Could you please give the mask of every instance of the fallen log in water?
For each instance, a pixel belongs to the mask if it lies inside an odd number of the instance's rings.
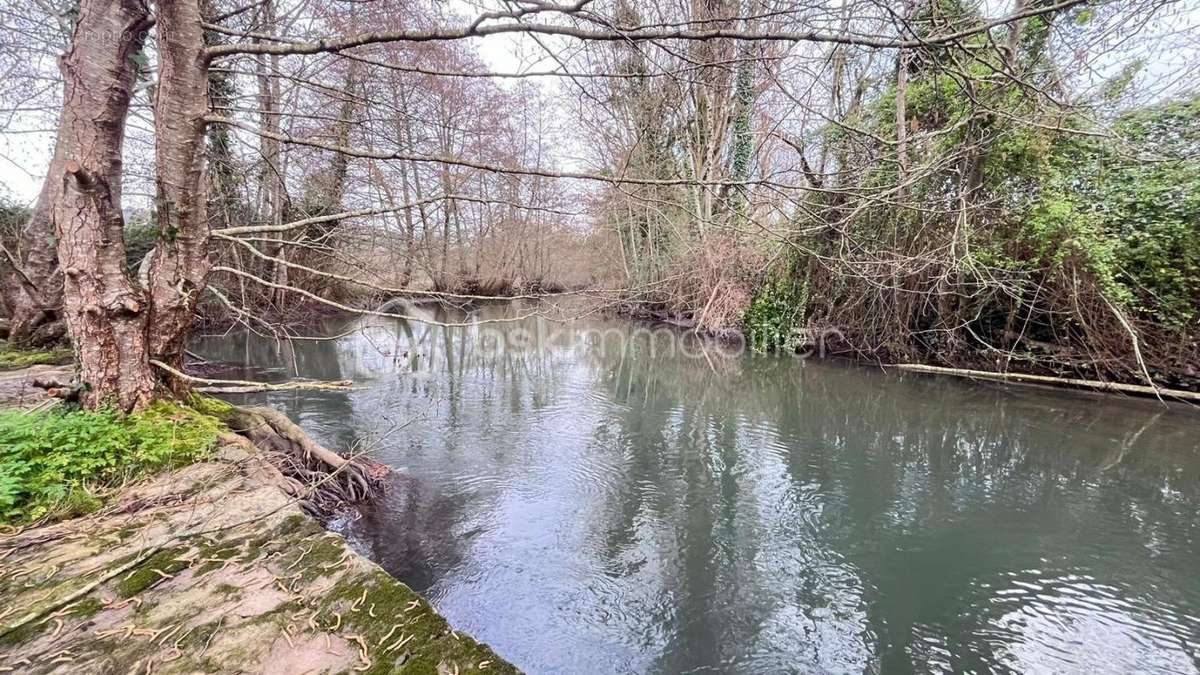
[[[1141,385],[1074,378],[1067,378],[1021,373],[974,370],[904,363],[888,366],[907,371],[948,375],[977,379],[985,379],[1009,382],[1050,385],[1054,386],[1096,390],[1113,393],[1122,393],[1143,396],[1191,401],[1200,401],[1200,392],[1194,392]]]
[[[282,391],[304,389],[330,389],[339,390],[349,388],[354,384],[351,380],[325,381],[297,380],[277,384],[244,380],[210,379],[187,374],[160,361],[150,360],[152,365],[191,385],[196,385],[195,390],[207,393],[250,393],[268,391]]]

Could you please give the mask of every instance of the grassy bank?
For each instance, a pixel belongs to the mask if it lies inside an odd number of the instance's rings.
[[[204,458],[213,447],[223,426],[214,418],[182,405],[161,402],[140,413],[125,415],[110,410],[90,411],[53,410],[29,413],[13,411],[0,413],[0,524],[15,525],[73,517],[94,511],[104,503],[105,497],[126,484],[162,470],[181,466]]]

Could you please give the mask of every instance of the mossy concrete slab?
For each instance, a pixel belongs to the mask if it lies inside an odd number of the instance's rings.
[[[260,457],[227,447],[222,460],[192,465],[128,490],[101,512],[88,517],[0,536],[0,671],[81,673],[154,672],[333,673],[340,672],[456,674],[518,672],[485,645],[454,631],[429,603],[312,520],[278,486],[278,475]]]

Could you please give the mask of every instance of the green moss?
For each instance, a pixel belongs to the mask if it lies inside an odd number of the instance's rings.
[[[226,562],[238,556],[241,551],[242,539],[231,542],[225,542],[203,546],[199,550],[198,560],[203,561],[197,569],[197,574],[201,576],[224,566]]]
[[[39,622],[35,622],[26,624],[18,628],[6,631],[0,634],[0,647],[11,647],[23,644],[34,638],[46,629],[45,623]]]
[[[110,659],[99,672],[105,675],[114,675],[140,671],[143,660],[150,656],[161,652],[161,648],[152,640],[125,640],[115,637],[105,637],[89,642],[86,646],[87,650],[94,653],[114,655],[119,654],[119,659]]]
[[[214,620],[197,627],[181,639],[179,643],[180,648],[186,652],[191,648],[199,649],[205,645],[221,627],[223,621],[219,620]]]
[[[117,583],[116,590],[120,598],[130,598],[165,579],[159,572],[172,575],[188,567],[190,562],[178,558],[187,552],[188,548],[171,548],[159,552],[149,558]]]
[[[219,419],[223,419],[235,409],[231,404],[216,398],[199,394],[193,394],[186,400],[189,407],[199,413]]]
[[[88,596],[71,607],[71,615],[76,618],[83,619],[90,618],[100,612],[105,607],[104,603],[94,596]]]
[[[284,519],[278,528],[276,528],[275,535],[279,537],[287,537],[295,534],[305,527],[306,524],[317,527],[310,519],[298,514],[293,514]]]
[[[137,598],[135,604],[122,606],[121,621],[143,628],[158,629],[208,622],[188,632],[172,634],[183,654],[176,667],[187,671],[221,672],[262,659],[283,630],[304,629],[310,609],[315,611],[320,626],[341,636],[361,635],[370,647],[371,672],[437,673],[439,664],[451,665],[452,672],[471,672],[481,660],[494,662],[489,672],[514,672],[488,649],[465,636],[453,636],[449,625],[419,596],[375,567],[348,559],[347,543],[300,513],[275,515],[231,529],[207,530],[175,541],[175,547],[157,551],[70,608],[70,617],[102,623],[113,617],[99,599],[111,593],[122,599]],[[169,507],[132,515],[140,525],[132,527],[123,515],[112,520],[75,551],[83,557],[100,548],[118,547],[104,565],[82,577],[56,580],[58,598],[113,569],[124,568],[147,553],[139,547],[138,530],[162,520],[170,532],[179,532],[178,511]],[[83,631],[68,630],[82,658],[124,670],[135,668],[164,646],[148,640],[97,639]],[[293,596],[280,597],[281,603],[256,616],[234,618],[235,609],[245,597],[257,593],[265,574],[278,576]],[[156,406],[136,423],[187,425],[202,412],[179,406]],[[5,635],[2,644],[27,644],[55,623],[37,623]],[[384,655],[381,642],[397,624],[404,624],[389,639],[389,645],[407,634],[414,637],[401,648]],[[190,427],[176,432],[173,441],[204,439]],[[108,415],[102,422],[124,429],[131,416]],[[55,600],[41,597],[50,588],[19,591],[37,595],[44,608]],[[125,452],[137,453],[138,438],[130,438]],[[206,579],[199,574],[226,566],[227,570]],[[59,417],[77,425],[79,412]],[[75,447],[89,442],[85,433],[82,439],[67,439]],[[9,597],[4,580],[0,578],[0,597]],[[274,594],[261,600],[276,602]],[[205,489],[223,490],[219,484]]]
[[[427,601],[380,569],[375,569],[364,576],[352,575],[341,580],[322,599],[319,606],[321,616],[330,617],[334,613],[341,614],[343,626],[364,638],[368,644],[379,644],[386,636],[392,644],[403,634],[414,637],[401,648],[386,654],[384,649],[372,650],[372,665],[365,673],[388,673],[403,665],[403,673],[437,675],[439,664],[445,662],[457,663],[464,671],[484,660],[493,661],[488,672],[513,673],[518,672],[486,647],[463,635],[453,634],[449,623],[433,610]],[[398,623],[402,627],[392,631]]]
[[[258,561],[252,574],[265,570],[283,577],[297,595],[258,615],[233,622],[220,616],[177,637],[184,658],[178,666],[189,672],[224,672],[233,664],[253,663],[261,658],[266,644],[290,626],[301,627],[312,609],[322,630],[343,637],[359,634],[369,646],[371,662],[368,673],[402,672],[435,675],[449,667],[452,672],[473,672],[481,661],[492,661],[486,672],[508,673],[516,672],[488,648],[465,635],[453,634],[450,625],[421,597],[374,566],[363,568],[353,562],[334,567],[349,551],[342,538],[325,532],[312,520],[297,514],[280,520],[273,526],[259,525],[252,536],[217,535],[188,538],[189,544],[155,553],[114,584],[117,597],[140,599],[125,621],[141,627],[156,628],[191,624],[204,609],[234,608],[249,590],[236,581],[211,584],[195,595],[199,602],[182,603],[172,599],[177,587],[154,589],[169,575],[176,576],[191,565],[202,566],[201,559],[234,560],[254,547]],[[124,642],[107,638],[74,645],[85,654],[108,654],[117,660],[110,662],[128,670],[158,649],[151,641]],[[86,619],[105,610],[98,593],[70,607],[72,618]],[[47,627],[35,624],[6,635],[0,644],[27,644]],[[403,647],[384,654],[385,647],[410,636]],[[337,579],[329,589],[315,580],[330,575]],[[127,564],[133,554],[121,557],[109,565]],[[205,585],[204,579],[190,577],[187,585]],[[215,638],[220,645],[201,653]]]
[[[55,519],[69,519],[93,513],[103,507],[103,501],[96,495],[86,489],[71,489],[55,508]]]
[[[74,353],[68,348],[59,348],[28,350],[10,348],[6,342],[0,345],[0,370],[13,370],[42,364],[51,365],[62,365],[71,363]]]
[[[39,591],[37,600],[0,623],[0,647],[10,647],[27,643],[50,629],[53,623],[40,617],[13,629],[7,629],[8,625],[20,622],[21,618],[32,615],[42,617],[47,608],[53,609],[72,588],[61,584],[46,586],[44,581],[42,587],[48,587],[50,591],[43,593]],[[74,615],[78,616],[95,614],[97,610],[93,611],[91,603],[80,602],[66,608]],[[20,593],[33,587],[27,583]],[[2,597],[13,597],[7,589]]]
[[[272,541],[273,537],[268,533],[249,538],[245,540],[241,550],[241,554],[238,560],[242,564],[248,564],[258,559],[262,556],[269,553],[269,545]]]

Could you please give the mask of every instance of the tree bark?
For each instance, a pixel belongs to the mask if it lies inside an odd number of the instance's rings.
[[[151,301],[150,354],[154,358],[182,370],[185,337],[192,322],[194,305],[205,285],[211,264],[209,257],[209,228],[203,166],[208,77],[200,6],[198,0],[159,0],[157,7],[157,32],[159,51],[159,83],[154,104],[156,135],[156,202],[160,241],[153,254],[149,278]],[[177,389],[186,385],[176,382],[171,387]]]
[[[262,175],[263,209],[271,225],[279,226],[283,224],[287,202],[284,178],[285,170],[282,160],[283,147],[278,138],[271,138],[271,133],[278,137],[281,129],[280,108],[281,102],[281,85],[278,77],[279,67],[279,55],[259,56],[256,61],[256,76],[258,88],[260,126],[269,133],[260,139],[262,156],[265,162]],[[282,312],[287,301],[287,292],[283,287],[289,285],[288,266],[277,261],[285,259],[287,252],[283,243],[266,245],[266,254],[276,261],[272,263],[269,277],[278,287],[270,290],[269,296],[277,311]],[[277,29],[277,14],[274,0],[264,0],[261,5],[259,16],[263,31],[267,34],[274,34]],[[286,237],[282,233],[277,237],[281,240]]]
[[[910,66],[910,54],[908,49],[900,49],[897,59],[897,66],[895,90],[895,123],[897,146],[897,171],[898,198],[901,202],[905,199],[907,191],[906,183],[909,175],[907,102],[908,71]]]
[[[54,205],[62,186],[63,165],[65,159],[57,146],[33,212],[22,230],[15,255],[6,250],[0,253],[0,288],[10,313],[9,344],[16,347],[37,347],[57,341],[66,332],[61,317],[62,293],[62,279],[55,242]]]
[[[360,72],[361,65],[359,61],[351,61],[347,66],[338,121],[335,126],[335,134],[336,142],[339,146],[350,147],[351,135],[359,102]],[[335,153],[331,160],[330,179],[327,198],[330,210],[340,210],[345,194],[350,158],[347,154]],[[336,222],[330,227],[336,227]]]
[[[146,5],[141,0],[85,0],[80,3],[78,21],[70,48],[60,62],[65,81],[63,112],[49,181],[54,182],[52,215],[58,239],[57,251],[64,277],[64,315],[75,348],[85,407],[112,403],[127,411],[140,407],[150,400],[156,383],[148,361],[146,293],[126,275],[121,202],[121,161],[125,123],[137,68],[134,58],[142,48],[150,17]]]

